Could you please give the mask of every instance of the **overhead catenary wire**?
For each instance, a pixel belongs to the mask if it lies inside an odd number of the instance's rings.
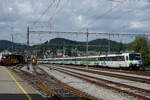
[[[52,0],[52,1],[49,5],[44,11],[41,15],[37,20],[37,21],[34,22],[32,26],[33,28],[38,22],[47,12],[53,5],[57,0]]]
[[[52,15],[49,17],[48,21],[50,24],[50,27],[55,26],[59,26],[57,25],[52,24],[54,25],[51,24],[53,22],[51,21],[55,19],[53,18],[57,15],[58,11],[59,13],[61,9],[62,10],[64,7],[63,8],[59,6],[62,4],[63,5],[62,3],[65,3],[62,1],[67,1],[67,4],[69,0],[58,0],[57,4],[56,5]]]
[[[88,32],[89,35],[95,35],[95,34],[104,36],[108,36],[108,35],[116,37],[121,37],[119,36],[125,37],[127,37],[134,36],[132,37],[137,36],[145,36],[150,37],[150,34],[144,34],[130,33],[132,34],[128,33],[121,33],[123,34],[117,33],[103,32]],[[51,34],[55,33],[60,34],[76,34],[83,35],[87,35],[87,33],[85,32],[71,32],[57,31],[31,31],[30,29],[30,33],[33,34]]]
[[[107,10],[107,11],[100,15],[94,18],[99,19],[109,14],[115,9],[119,7],[119,5],[121,5],[128,0],[123,0],[119,2],[120,3],[111,8]],[[90,22],[92,23],[88,23],[88,26],[94,24],[94,22]],[[95,15],[94,14],[94,16],[95,16]]]
[[[143,35],[146,36],[143,34],[135,34],[121,33],[123,34],[118,33],[114,32],[116,33],[108,33],[106,32],[102,33],[96,32],[98,33],[94,33],[95,34],[100,35],[106,36],[110,35],[108,36],[118,37],[116,36],[121,37],[119,36],[126,37],[130,37],[128,36],[133,37],[138,35],[143,36]],[[122,0],[120,1],[119,2],[119,3],[110,9],[106,11],[106,12],[99,16],[98,15],[99,18],[104,16],[105,15],[109,14],[115,9],[119,7],[119,5],[123,4],[125,1],[128,1],[126,0]],[[61,34],[66,32],[60,32],[62,31],[58,32],[54,31],[49,32],[51,31],[48,32],[47,30],[48,34],[54,33]],[[46,31],[37,31],[37,34],[41,34],[46,33]],[[77,32],[75,33],[73,32],[75,34],[81,33],[81,32]],[[56,5],[56,9],[57,8],[59,7],[57,6],[59,3]],[[58,2],[60,2],[60,0],[55,1]],[[31,31],[31,33],[36,33],[32,31]],[[50,19],[53,18],[52,16]],[[91,34],[89,35],[92,35],[93,33]],[[91,24],[93,23],[88,23]],[[68,32],[71,33],[72,33],[72,32]],[[82,32],[82,34],[83,33],[85,32]],[[147,36],[149,37],[148,34]]]
[[[48,20],[48,22],[51,22],[56,14],[57,12],[57,10],[59,7],[61,0],[58,0],[57,4],[56,5],[54,10],[56,11],[52,11],[56,13],[52,14]]]

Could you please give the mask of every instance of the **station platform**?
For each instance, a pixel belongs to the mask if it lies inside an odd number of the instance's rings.
[[[24,80],[22,79],[14,73],[9,70],[8,69],[8,68],[1,66],[0,67],[0,100],[47,100],[46,98],[42,97],[38,91],[31,86]]]

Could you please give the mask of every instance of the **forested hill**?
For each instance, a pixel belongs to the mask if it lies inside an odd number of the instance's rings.
[[[66,48],[75,49],[75,48],[79,50],[80,51],[85,51],[86,49],[86,42],[73,41],[68,39],[60,38],[56,38],[49,41],[46,41],[46,42],[39,45],[36,45],[29,47],[33,50],[40,50],[55,49],[62,49],[64,45],[65,47]],[[90,41],[89,42],[89,50],[100,51],[108,51],[108,44],[110,43],[111,51],[113,52],[117,52],[120,46],[120,43],[115,41],[110,40],[110,41],[106,39],[98,39]],[[13,50],[24,50],[28,47],[25,45],[24,45],[17,43],[13,43],[9,41],[5,40],[0,40],[0,51],[6,50],[10,50],[10,51],[12,50],[12,46],[13,46]],[[126,47],[125,43],[124,45],[123,43],[123,47]]]
[[[25,45],[24,45],[17,43],[13,43],[9,41],[5,40],[0,40],[0,51],[7,50],[11,51],[12,49],[15,50],[20,50],[18,51],[23,50],[24,50],[28,47]]]
[[[86,42],[73,41],[68,39],[60,38],[56,38],[49,41],[46,41],[45,43],[38,45],[33,46],[32,49],[37,50],[42,49],[46,50],[44,49],[62,49],[64,45],[66,49],[67,48],[76,48],[80,51],[85,51],[86,49]],[[89,42],[89,50],[100,51],[106,51],[108,50],[108,46],[110,42],[111,51],[113,52],[117,52],[119,50],[120,46],[120,42],[118,42],[110,40],[110,41],[106,39],[98,39],[90,41]],[[127,47],[125,46],[127,45],[123,44],[122,43],[123,47]]]

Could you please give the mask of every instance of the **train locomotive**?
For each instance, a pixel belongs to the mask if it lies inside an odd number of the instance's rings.
[[[65,64],[82,65],[87,65],[87,64],[91,66],[105,67],[116,68],[120,68],[135,69],[139,69],[142,65],[141,54],[139,53],[124,53],[120,54],[110,54],[106,55],[94,56],[78,57],[74,57],[62,58],[55,58],[39,59],[37,60],[39,64],[40,63],[57,64]]]
[[[19,64],[24,64],[25,62],[25,60],[23,56],[22,55],[14,54],[8,54],[6,55],[2,55],[1,61],[1,65],[5,66],[9,66]]]

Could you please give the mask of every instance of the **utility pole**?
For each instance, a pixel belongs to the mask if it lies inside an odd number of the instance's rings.
[[[13,52],[13,26],[9,27],[11,28],[11,35],[12,33],[11,37],[12,43],[11,48],[12,54]]]
[[[63,57],[65,57],[65,46],[63,44]]]
[[[88,57],[88,33],[89,35],[88,31],[88,27],[87,30],[87,36],[86,47],[86,54]]]
[[[13,51],[13,42],[14,44],[13,40],[14,42],[13,37],[13,33],[12,36],[12,53]]]
[[[65,57],[65,52],[66,54],[65,49],[66,49],[65,46],[65,41],[63,39],[63,57]]]
[[[108,55],[110,52],[110,34],[109,32],[109,36],[108,45]]]
[[[27,46],[29,46],[29,25],[27,28]]]
[[[86,66],[88,70],[88,37],[89,33],[88,32],[88,27],[87,30],[87,36],[86,47],[86,51],[87,61],[87,65]]]
[[[29,64],[29,50],[28,52],[29,44],[29,25],[27,28],[27,70],[29,70],[30,69]]]

